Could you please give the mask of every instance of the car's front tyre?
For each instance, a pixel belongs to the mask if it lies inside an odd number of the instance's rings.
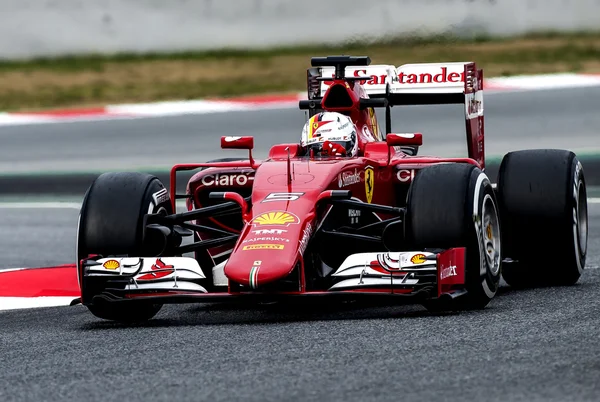
[[[425,303],[426,307],[432,310],[461,309],[480,309],[486,307],[498,291],[501,273],[501,251],[500,222],[495,194],[488,176],[473,164],[450,164],[435,165],[421,169],[417,174],[409,189],[405,225],[405,235],[409,245],[416,250],[431,248],[447,249],[457,247],[466,247],[466,295],[460,297],[455,303],[444,305],[442,300]]]
[[[77,260],[79,280],[82,291],[82,302],[96,316],[103,319],[125,322],[143,321],[152,318],[163,307],[159,304],[118,305],[107,303],[96,304],[92,302],[94,296],[102,292],[102,281],[92,281],[83,274],[80,260],[92,255],[132,257],[155,256],[159,250],[151,250],[143,241],[144,230],[143,221],[144,215],[151,213],[160,213],[169,214],[173,212],[168,191],[158,178],[148,174],[138,173],[119,173],[103,173],[92,183],[83,200],[77,232]]]

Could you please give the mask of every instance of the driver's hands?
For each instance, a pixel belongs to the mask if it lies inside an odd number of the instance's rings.
[[[344,147],[342,145],[328,141],[325,141],[322,146],[322,154],[323,154],[331,156],[344,156],[346,155],[346,151]]]

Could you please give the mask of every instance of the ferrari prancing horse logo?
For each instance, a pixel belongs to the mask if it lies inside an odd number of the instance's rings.
[[[365,170],[365,184],[366,198],[368,203],[371,203],[373,197],[374,183],[374,171],[372,167],[368,166]]]

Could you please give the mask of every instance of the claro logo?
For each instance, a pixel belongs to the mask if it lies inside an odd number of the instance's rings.
[[[236,186],[234,185],[243,186],[249,182],[254,180],[253,172],[244,172],[246,173],[222,174],[216,173],[218,174],[204,176],[201,181],[202,184],[206,186]]]
[[[414,179],[415,175],[415,170],[411,170],[404,169],[400,170],[396,173],[397,180],[400,182],[405,183],[411,182]]]

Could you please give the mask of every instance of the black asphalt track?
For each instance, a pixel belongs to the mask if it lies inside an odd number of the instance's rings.
[[[96,319],[82,306],[0,312],[0,401],[228,401],[307,400],[324,401],[597,401],[600,395],[600,204],[590,204],[590,233],[587,266],[578,286],[515,291],[505,285],[486,310],[459,314],[431,315],[419,306],[391,307],[356,304],[334,305],[323,303],[299,306],[277,305],[259,306],[187,305],[166,307],[146,325],[126,327]],[[259,156],[272,142],[297,141],[304,119],[300,110],[284,110],[100,122],[0,127],[0,169],[4,174],[80,170],[112,170],[204,160],[218,155],[218,136],[245,132],[256,137]],[[486,100],[486,147],[491,155],[522,148],[558,147],[593,153],[600,148],[599,88],[487,95]],[[44,266],[74,262],[77,208],[3,208],[0,203],[0,268]],[[463,150],[464,132],[461,107],[434,107],[397,110],[395,122],[398,131],[423,131],[427,153],[454,154]]]
[[[478,401],[598,401],[600,370],[600,204],[590,204],[590,256],[578,286],[515,291],[506,286],[484,311],[433,316],[418,306],[385,307],[360,304],[333,305],[238,307],[219,305],[166,306],[155,319],[142,326],[126,327],[96,319],[82,306],[0,312],[0,401],[196,401],[335,400],[344,401],[439,400]],[[19,265],[37,266],[48,261],[64,262],[73,258],[77,211],[72,209],[51,209],[52,217],[29,210],[0,209],[0,222],[6,221],[6,210],[21,224],[41,227],[40,234],[50,225],[56,235],[35,238],[38,249],[24,246],[34,240],[24,232],[10,235],[8,226],[0,227],[0,245],[11,244],[11,248],[2,247],[2,257]]]

